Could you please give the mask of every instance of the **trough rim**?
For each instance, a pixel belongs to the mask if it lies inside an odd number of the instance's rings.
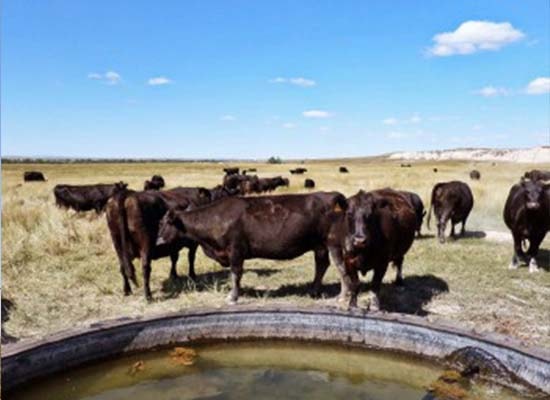
[[[358,309],[350,310],[328,307],[301,307],[289,305],[270,305],[264,306],[237,305],[220,308],[207,307],[145,316],[115,318],[91,323],[87,326],[81,326],[63,330],[49,334],[39,339],[26,339],[13,343],[2,344],[1,358],[2,362],[14,356],[65,340],[100,332],[132,326],[182,318],[216,315],[224,315],[258,313],[288,313],[323,316],[338,316],[358,319],[399,323],[418,327],[477,340],[488,344],[513,350],[524,355],[550,364],[550,349],[534,346],[527,346],[515,338],[491,332],[478,332],[474,330],[461,328],[448,323],[432,323],[421,317],[398,313],[368,312]]]

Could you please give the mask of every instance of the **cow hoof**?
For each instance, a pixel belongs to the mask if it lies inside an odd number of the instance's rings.
[[[529,264],[529,273],[534,273],[539,271],[538,265],[534,259],[533,258]]]
[[[511,262],[508,267],[509,270],[516,270],[518,268],[518,264],[513,262]]]
[[[372,298],[369,304],[368,310],[372,312],[376,312],[380,311],[380,307],[379,300],[376,298]]]
[[[234,296],[230,295],[226,298],[226,303],[229,305],[236,305],[238,301],[238,299],[233,297]]]

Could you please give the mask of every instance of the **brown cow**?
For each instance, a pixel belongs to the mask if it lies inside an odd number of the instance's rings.
[[[102,184],[80,185],[56,185],[53,190],[57,206],[65,208],[71,208],[78,212],[84,211],[95,210],[98,214],[103,211],[110,197],[114,194],[116,186],[120,187],[128,185],[121,182],[117,184]]]
[[[536,170],[537,169],[526,172],[525,171],[524,177],[533,181],[550,181],[550,171]]]
[[[36,171],[28,171],[24,172],[24,177],[23,177],[25,182],[32,181],[46,181],[46,180],[42,172]]]
[[[232,289],[228,299],[231,303],[235,303],[239,296],[244,260],[258,258],[281,260],[290,260],[312,250],[315,255],[315,276],[313,286],[314,294],[319,294],[323,276],[330,263],[327,242],[332,220],[333,209],[339,203],[345,203],[345,197],[337,192],[316,192],[318,193],[254,197],[230,197],[192,211],[172,210],[163,217],[159,232],[158,245],[185,238],[199,243],[207,256],[219,262],[223,267],[231,267]]]
[[[165,191],[153,191],[133,192],[120,187],[107,204],[107,220],[114,247],[119,259],[121,274],[123,278],[123,289],[125,295],[129,295],[131,291],[129,280],[133,281],[137,286],[134,267],[131,260],[139,257],[142,265],[145,297],[148,301],[152,299],[149,282],[151,270],[151,261],[157,259],[170,256],[172,264],[170,274],[170,278],[177,279],[176,266],[180,250],[184,247],[188,247],[189,277],[195,279],[194,263],[197,243],[184,237],[160,245],[156,245],[160,220],[170,208],[181,209],[200,206],[211,202],[213,197],[224,197],[225,189],[218,187],[211,191],[203,188],[187,188],[179,187]]]
[[[423,203],[419,195],[413,192],[405,191],[400,191],[400,193],[404,195],[409,201],[413,207],[415,211],[416,219],[416,228],[417,236],[421,238],[421,230],[423,219],[426,214],[425,208]]]
[[[461,235],[465,235],[465,223],[473,207],[474,202],[473,195],[469,187],[466,183],[459,181],[452,181],[450,182],[442,182],[435,185],[432,190],[431,201],[430,208],[428,212],[428,219],[427,224],[429,229],[432,207],[433,207],[435,217],[437,218],[438,236],[440,243],[445,243],[445,231],[448,220],[451,220],[451,237],[455,237],[455,224],[462,223]]]
[[[329,247],[331,251],[331,257],[342,274],[342,286],[340,299],[344,299],[351,294],[349,303],[350,307],[356,307],[360,284],[358,271],[365,275],[367,271],[373,269],[372,291],[376,294],[371,304],[371,309],[379,309],[379,294],[382,281],[390,261],[397,268],[396,285],[403,285],[402,268],[405,255],[413,243],[415,233],[416,221],[414,208],[403,194],[391,189],[383,189],[370,192],[361,191],[347,200],[345,211],[333,225],[330,236]]]
[[[472,180],[479,180],[481,176],[480,172],[477,170],[472,170],[469,175]]]
[[[524,261],[526,257],[522,247],[522,241],[529,240],[529,247],[527,251],[527,259],[529,266],[529,272],[534,272],[538,271],[538,267],[536,258],[540,245],[546,234],[550,229],[550,185],[545,185],[539,181],[522,180],[520,183],[514,185],[511,189],[505,204],[503,215],[505,223],[512,233],[514,241],[514,254],[509,269],[516,269],[520,261]]]
[[[146,180],[144,184],[144,190],[158,190],[162,189],[165,185],[165,182],[162,176],[158,175],[154,175],[149,182],[149,180]]]

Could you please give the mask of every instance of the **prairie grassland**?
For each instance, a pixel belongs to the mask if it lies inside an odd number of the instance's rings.
[[[2,295],[16,304],[5,327],[8,333],[20,338],[37,337],[59,330],[109,318],[138,316],[205,306],[223,307],[229,287],[228,272],[198,251],[196,267],[199,278],[195,284],[186,278],[187,268],[186,250],[182,251],[178,270],[182,278],[177,282],[168,281],[169,259],[154,261],[151,285],[155,301],[149,305],[144,299],[142,288],[135,289],[133,295],[124,298],[117,259],[112,246],[104,215],[96,216],[93,212],[81,214],[55,208],[52,190],[56,183],[76,184],[125,181],[133,188],[140,189],[144,180],[155,174],[163,174],[168,186],[214,186],[222,180],[221,163],[146,163],[140,164],[56,164],[26,165],[4,164],[2,172]],[[304,166],[310,170],[305,176],[291,176],[287,171],[297,164],[248,164],[241,167],[256,167],[260,176],[284,175],[290,177],[291,187],[276,192],[304,192],[303,181],[306,176],[315,179],[317,190],[337,190],[349,196],[361,188],[368,190],[387,186],[416,191],[428,207],[431,188],[436,182],[457,179],[468,182],[474,193],[475,205],[467,226],[469,233],[466,238],[440,245],[424,224],[423,231],[428,237],[415,241],[405,260],[404,272],[406,287],[401,292],[391,287],[395,272],[388,271],[382,293],[382,307],[389,312],[401,312],[422,315],[431,321],[448,322],[482,332],[494,332],[512,336],[524,342],[550,348],[550,270],[550,239],[545,240],[539,259],[542,271],[530,275],[525,267],[512,271],[506,269],[512,254],[512,243],[492,241],[482,237],[486,231],[508,232],[502,220],[502,209],[509,189],[524,171],[535,166],[507,163],[439,162],[416,162],[409,168],[400,168],[400,162],[377,159],[358,160],[307,162]],[[313,277],[313,256],[307,255],[291,261],[250,260],[245,263],[245,274],[242,282],[245,293],[240,302],[261,305],[284,302],[305,306],[312,305],[337,306],[335,297],[339,291],[339,280],[335,267],[330,267],[325,277],[323,298],[315,300],[307,294]],[[41,170],[49,180],[45,183],[22,183],[23,170]],[[473,167],[481,171],[481,181],[470,181],[468,174]],[[364,285],[359,304],[366,305],[368,298]],[[343,163],[349,168],[350,174],[340,174],[337,169]],[[549,170],[550,165],[536,165]],[[363,281],[370,281],[370,273]]]

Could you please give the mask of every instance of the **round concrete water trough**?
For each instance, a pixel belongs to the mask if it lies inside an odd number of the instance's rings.
[[[304,309],[288,307],[275,307],[255,308],[242,306],[221,309],[208,309],[137,319],[121,319],[94,324],[84,329],[76,329],[55,334],[38,341],[21,342],[2,346],[2,389],[8,391],[35,378],[43,377],[87,363],[115,357],[125,353],[142,351],[162,346],[195,342],[248,339],[281,339],[339,343],[378,349],[392,350],[440,360],[454,351],[468,346],[480,348],[494,357],[511,372],[524,381],[546,393],[550,393],[550,353],[544,350],[524,348],[511,340],[485,336],[451,327],[435,326],[417,317],[395,314],[365,314],[359,311],[348,312],[332,309]]]

